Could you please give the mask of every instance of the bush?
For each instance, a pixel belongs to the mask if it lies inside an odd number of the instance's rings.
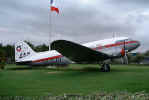
[[[5,54],[3,50],[0,50],[0,69],[4,69],[5,67],[6,61]]]

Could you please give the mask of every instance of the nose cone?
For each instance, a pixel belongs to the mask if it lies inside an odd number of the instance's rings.
[[[137,48],[141,45],[139,41],[136,41],[136,48]]]
[[[136,49],[141,45],[139,41],[133,41],[129,44],[128,49],[129,52]]]
[[[136,49],[140,46],[140,42],[138,41],[134,41],[133,45],[132,43],[132,48],[130,49],[135,50]]]

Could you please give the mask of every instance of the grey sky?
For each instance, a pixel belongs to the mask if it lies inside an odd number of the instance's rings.
[[[52,40],[61,39],[65,39],[73,41],[80,43],[83,43],[101,39],[112,37],[113,33],[117,33],[117,36],[128,36],[134,39],[140,40],[142,45],[140,50],[145,50],[149,49],[148,45],[149,41],[148,39],[149,35],[148,36],[149,14],[149,10],[148,3],[149,5],[149,0],[55,0],[55,5],[60,9],[60,13],[58,16],[54,11],[52,14]],[[48,7],[50,2],[47,0],[0,0],[0,32],[1,36],[0,39],[0,43],[8,44],[9,43],[13,44],[17,41],[22,40],[28,40],[36,44],[48,43],[49,39],[50,26],[49,17],[50,11]]]

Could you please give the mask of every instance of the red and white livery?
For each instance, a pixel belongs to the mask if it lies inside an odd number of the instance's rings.
[[[51,45],[51,51],[40,52],[38,53],[32,50],[26,43],[21,41],[21,42],[16,43],[15,48],[15,59],[17,64],[21,64],[40,65],[65,65],[70,63],[73,61],[77,63],[89,63],[102,62],[103,64],[101,68],[102,71],[110,71],[110,65],[105,62],[110,59],[121,58],[125,58],[127,63],[127,53],[132,51],[139,47],[140,46],[140,42],[135,40],[133,40],[127,37],[117,37],[115,38],[107,39],[91,42],[83,44],[78,44],[70,41],[64,40],[58,40],[54,41]]]

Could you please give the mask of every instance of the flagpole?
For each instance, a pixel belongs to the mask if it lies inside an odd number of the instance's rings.
[[[59,9],[58,8],[53,6],[53,0],[50,0],[50,11],[49,18],[50,16],[49,21],[49,26],[50,24],[49,33],[49,52],[51,50],[51,46],[50,48],[52,41],[52,27],[53,29],[52,24],[53,24],[52,21],[52,11],[54,11],[58,13],[59,15]]]
[[[52,14],[51,7],[52,5],[50,1],[50,7],[49,20],[49,27],[50,25],[49,32],[49,52],[51,49],[50,45],[51,47],[51,43],[52,39],[51,41],[52,37]]]

